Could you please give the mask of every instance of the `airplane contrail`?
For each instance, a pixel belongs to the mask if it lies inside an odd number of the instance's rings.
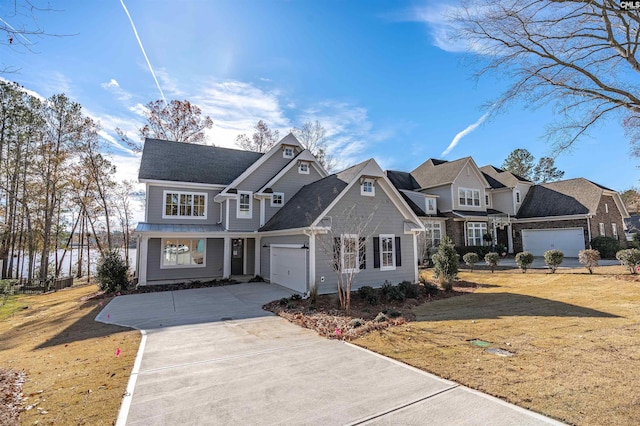
[[[490,114],[491,110],[483,115],[474,123],[465,128],[464,130],[456,134],[456,135],[451,142],[447,148],[442,152],[441,156],[446,156],[458,143],[463,137],[470,133],[483,123]]]
[[[123,0],[119,0],[124,10],[127,15],[140,48],[146,61],[153,78],[158,89],[165,104],[167,103],[165,96],[161,88],[155,73],[149,60],[143,45],[137,31],[136,27],[126,6]]]

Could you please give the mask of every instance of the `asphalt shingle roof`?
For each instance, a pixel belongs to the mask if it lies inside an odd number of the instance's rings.
[[[239,150],[203,145],[154,139],[147,139],[144,145],[139,173],[139,179],[175,181],[199,183],[228,185],[263,155],[262,153]]]
[[[517,218],[523,218],[584,214],[595,213],[603,191],[605,188],[586,179],[582,178],[576,178],[567,180],[542,184],[534,186],[529,190],[518,213]]]
[[[396,188],[399,189],[411,190],[420,189],[420,186],[410,173],[406,172],[398,171],[387,170],[386,173],[387,177]]]
[[[358,174],[362,170],[369,160],[368,160],[336,174],[333,174],[303,187],[262,227],[258,231],[267,231],[302,228],[311,225],[319,216],[339,195]]]
[[[421,188],[429,188],[451,183],[455,180],[464,166],[471,157],[465,157],[451,162],[443,160],[430,159],[425,162],[412,171],[411,174]]]
[[[489,182],[492,188],[510,187],[511,188],[515,187],[518,182],[524,182],[531,183],[531,181],[520,176],[505,170],[496,167],[491,165],[487,165],[480,168],[480,170],[485,176]],[[502,186],[494,186],[494,181],[498,183],[498,184]],[[486,177],[488,176],[493,179],[493,181]]]

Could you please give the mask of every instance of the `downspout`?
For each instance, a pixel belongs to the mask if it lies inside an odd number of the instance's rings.
[[[588,236],[589,246],[591,249],[591,239],[592,241],[591,234],[590,222],[590,218],[588,215],[587,218],[587,226]]]

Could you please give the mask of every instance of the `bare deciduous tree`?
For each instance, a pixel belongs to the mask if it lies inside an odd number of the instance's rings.
[[[147,122],[139,131],[142,138],[157,138],[181,142],[194,143],[205,142],[207,138],[204,130],[213,127],[213,120],[208,116],[203,117],[201,109],[187,100],[182,101],[178,100],[172,100],[167,104],[161,100],[157,100],[148,103],[146,106],[147,110],[145,114]]]
[[[274,146],[279,140],[279,130],[271,130],[263,120],[259,120],[255,126],[253,135],[250,138],[245,134],[238,135],[236,139],[236,144],[240,147],[245,150],[257,152],[266,152]]]
[[[531,106],[540,106],[549,103],[554,104],[559,121],[549,125],[547,135],[554,144],[555,152],[559,153],[572,147],[574,142],[598,122],[615,117],[620,120],[632,142],[635,154],[640,155],[640,98],[638,94],[640,67],[638,52],[640,37],[640,16],[638,10],[623,10],[618,0],[467,0],[452,16],[457,29],[452,37],[467,44],[482,64],[479,75],[494,72],[514,82],[492,105],[494,111],[502,109],[511,101],[517,98],[523,99]]]
[[[294,127],[291,131],[301,144],[313,154],[321,165],[330,173],[335,169],[335,160],[328,152],[326,130],[318,120],[314,122],[306,122],[300,128]]]

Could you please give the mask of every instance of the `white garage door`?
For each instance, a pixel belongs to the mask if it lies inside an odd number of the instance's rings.
[[[561,228],[559,229],[535,230],[522,230],[523,250],[528,251],[537,256],[542,256],[545,251],[553,249],[557,249],[562,251],[566,257],[578,257],[578,251],[585,249],[584,232],[584,228]]]
[[[306,292],[306,254],[307,250],[301,249],[298,247],[293,248],[287,247],[276,247],[272,246],[271,249],[270,271],[271,269],[270,281],[302,293]]]

